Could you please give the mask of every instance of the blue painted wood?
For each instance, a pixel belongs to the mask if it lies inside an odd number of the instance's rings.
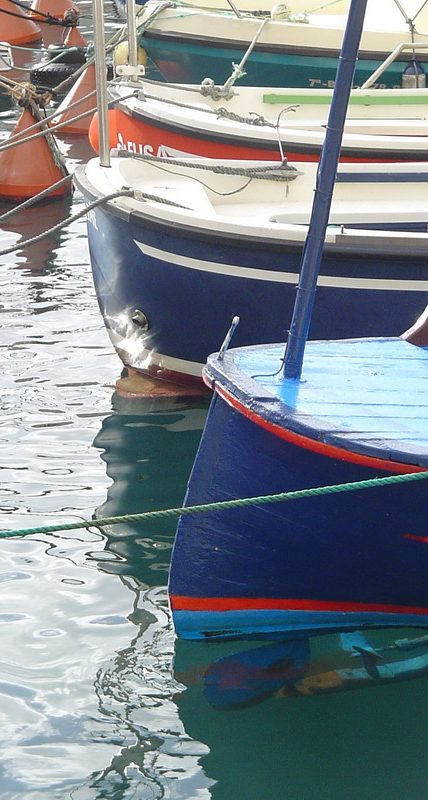
[[[234,315],[239,314],[241,321],[233,341],[238,346],[256,342],[265,343],[284,340],[295,297],[295,284],[276,282],[263,277],[266,271],[298,273],[302,246],[284,245],[213,236],[208,231],[204,237],[165,225],[157,228],[143,218],[123,219],[116,216],[107,207],[94,210],[96,225],[88,225],[91,262],[97,298],[108,330],[114,337],[115,346],[122,342],[126,355],[118,348],[120,358],[135,369],[143,368],[141,354],[144,348],[171,357],[191,362],[202,369],[208,355],[218,349]],[[321,274],[332,279],[329,286],[318,286],[316,303],[309,338],[375,335],[398,335],[419,317],[426,304],[426,292],[418,286],[428,278],[427,258],[424,253],[412,254],[409,239],[409,253],[387,256],[381,254],[324,252]],[[175,256],[212,263],[212,272],[185,268],[173,262]],[[382,281],[375,288],[356,289],[341,285],[341,279],[355,278]],[[145,312],[150,322],[149,332],[145,333],[131,322],[135,308]],[[136,242],[159,251],[163,258],[156,258],[141,251]],[[246,268],[255,269],[260,273],[260,280],[249,279],[245,273]],[[220,270],[224,264],[234,265],[234,275],[224,275]],[[405,281],[396,289],[390,289],[390,280]]]
[[[301,382],[280,379],[277,372],[281,369],[282,345],[237,349],[230,351],[221,363],[213,356],[208,361],[207,373],[211,381],[219,382],[241,402],[268,422],[317,440],[368,456],[428,466],[428,417],[426,412],[428,392],[428,350],[411,344],[401,339],[369,339],[326,342],[308,342]]]
[[[305,365],[303,361],[339,151],[341,129],[326,134],[332,143],[333,161],[329,163],[327,147],[323,149],[313,213],[303,255],[299,287],[285,359],[281,345],[246,347],[210,357],[204,374],[215,392],[185,498],[185,505],[205,504],[230,498],[255,496],[362,480],[403,468],[403,464],[428,468],[428,421],[425,414],[428,379],[428,350],[399,339],[385,339],[308,343]],[[185,515],[179,520],[170,569],[169,592],[176,632],[186,638],[225,638],[245,636],[282,636],[321,629],[351,630],[369,626],[428,625],[426,485],[417,482],[373,487],[370,491],[320,495],[280,505],[211,511],[201,517]],[[354,62],[366,4],[352,0],[345,38]],[[342,127],[340,94],[335,90],[336,122]],[[349,77],[350,63],[343,68]]]
[[[248,507],[180,518],[171,562],[169,588],[176,632],[186,638],[279,637],[317,631],[358,629],[373,626],[409,625],[428,626],[428,526],[426,512],[427,482],[421,481],[363,491],[319,496],[290,503]],[[356,481],[388,474],[388,468],[352,463],[287,442],[255,422],[215,395],[189,482],[185,505]],[[240,372],[231,358],[223,370],[232,381],[236,398],[256,383]],[[264,420],[275,419],[275,397],[264,391]],[[262,401],[252,393],[247,408],[260,412]],[[329,386],[326,379],[318,385],[318,392]],[[377,448],[386,456],[382,443]]]

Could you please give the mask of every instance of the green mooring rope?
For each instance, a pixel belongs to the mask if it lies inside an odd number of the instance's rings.
[[[275,503],[358,490],[414,481],[428,478],[428,471],[409,473],[348,483],[312,488],[277,494],[223,501],[186,507],[182,507],[109,517],[87,521],[67,523],[22,529],[0,531],[0,538],[55,532],[93,527],[102,528],[102,526],[135,521],[151,520],[199,513]]]

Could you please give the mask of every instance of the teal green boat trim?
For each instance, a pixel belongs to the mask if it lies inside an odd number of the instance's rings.
[[[206,78],[210,78],[217,84],[221,85],[230,77],[234,64],[239,63],[245,51],[240,48],[229,48],[218,42],[208,40],[203,43],[147,31],[139,37],[139,45],[144,48],[165,79],[172,82],[199,83]],[[245,66],[245,72],[238,85],[307,88],[315,90],[321,88],[333,88],[337,65],[337,58],[333,57],[299,55],[261,49],[256,46]],[[401,88],[402,74],[409,62],[405,61],[394,61],[381,77],[383,79],[372,88]],[[381,64],[382,59],[377,60],[360,58],[355,73],[355,87],[364,84]]]

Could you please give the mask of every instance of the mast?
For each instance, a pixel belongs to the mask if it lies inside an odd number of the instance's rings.
[[[340,55],[330,110],[317,174],[315,192],[308,232],[303,250],[298,288],[285,354],[283,378],[298,380],[301,375],[304,353],[310,325],[325,237],[336,176],[349,97],[351,91],[365,15],[367,0],[351,0],[349,12]]]
[[[92,0],[94,20],[95,40],[95,68],[96,78],[97,108],[99,124],[99,147],[100,165],[104,167],[110,167],[110,149],[109,138],[107,96],[107,83],[104,32],[104,17],[103,0]]]

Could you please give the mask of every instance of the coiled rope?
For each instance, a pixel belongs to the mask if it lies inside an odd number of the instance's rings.
[[[270,504],[335,494],[397,484],[407,483],[428,478],[428,471],[408,473],[347,483],[312,488],[276,494],[222,501],[185,507],[174,508],[88,520],[78,522],[64,523],[13,530],[0,530],[0,538],[17,537],[38,534],[46,534],[85,528],[100,528],[104,526],[137,521],[146,521],[169,518],[176,518],[183,515],[188,515]]]
[[[143,102],[146,100],[153,100],[157,102],[192,111],[201,112],[225,119],[240,123],[256,126],[264,126],[273,128],[277,127],[276,123],[272,123],[259,113],[254,111],[249,111],[246,116],[231,111],[224,107],[215,108],[203,107],[200,105],[185,103],[169,98],[165,99],[163,96],[148,94],[148,92],[136,90],[135,97]],[[282,111],[295,110],[297,106],[290,106]],[[119,103],[127,98],[121,97],[118,101]],[[233,95],[229,95],[226,99],[232,99]],[[180,85],[180,93],[182,87]]]
[[[220,108],[210,108],[207,106],[196,105],[189,103],[183,103],[178,100],[172,100],[169,96],[167,99],[161,95],[149,94],[144,91],[140,91],[137,89],[134,96],[143,102],[146,100],[154,100],[158,103],[165,103],[170,106],[178,108],[184,108],[189,111],[194,111],[201,112],[205,114],[212,114],[217,117],[225,119],[229,119],[233,122],[241,122],[247,125],[255,125],[266,126],[270,128],[276,128],[276,124],[268,120],[261,114],[256,111],[249,111],[247,117],[230,110],[221,105]],[[297,106],[288,106],[285,111],[294,110]],[[225,100],[230,100],[236,95],[231,95]],[[126,99],[125,97],[120,97],[119,103]],[[191,91],[196,91],[200,94],[199,90],[192,89]],[[183,84],[183,89],[189,88]],[[180,93],[182,88],[180,85]]]

